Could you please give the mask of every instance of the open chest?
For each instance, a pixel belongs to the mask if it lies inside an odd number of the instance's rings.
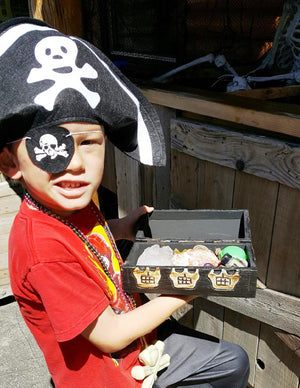
[[[142,230],[137,233],[136,241],[133,245],[122,269],[122,276],[123,286],[126,291],[132,293],[184,294],[247,297],[255,297],[257,274],[256,264],[251,240],[249,215],[247,210],[155,210],[150,217],[146,214],[143,218]],[[163,246],[169,246],[172,250],[176,248],[180,251],[192,248],[197,245],[203,245],[214,252],[218,249],[222,250],[228,246],[242,248],[247,257],[248,266],[231,266],[221,265],[217,267],[189,266],[138,264],[138,259],[145,249],[156,244]]]

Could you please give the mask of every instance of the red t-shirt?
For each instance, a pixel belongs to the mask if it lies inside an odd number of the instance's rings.
[[[138,364],[138,354],[140,350],[140,344],[138,340],[116,357],[102,352],[81,336],[81,332],[102,313],[109,304],[117,311],[126,310],[126,306],[113,284],[107,277],[97,259],[70,227],[38,210],[31,209],[24,200],[15,219],[11,232],[9,243],[9,266],[12,290],[18,303],[24,319],[44,354],[50,372],[56,388],[79,387],[111,387],[140,387],[141,383],[133,379],[130,373],[133,366]],[[110,274],[120,283],[120,269],[109,240],[91,208],[88,207],[68,219],[93,241],[105,260],[110,263]]]

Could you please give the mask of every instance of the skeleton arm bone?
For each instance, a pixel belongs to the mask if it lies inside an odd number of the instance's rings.
[[[222,67],[223,68],[227,71],[228,71],[233,75],[236,77],[238,77],[238,75],[234,69],[232,67],[227,61],[224,55],[218,55],[215,59],[215,64],[218,68]]]
[[[296,72],[292,72],[285,74],[278,75],[266,77],[259,77],[249,76],[246,78],[248,82],[266,82],[276,80],[293,80],[299,83],[300,81],[300,71]]]
[[[178,67],[158,77],[151,79],[155,82],[165,82],[167,78],[196,65],[207,62],[212,63],[213,63],[215,58],[213,54],[208,54],[208,55],[201,57],[181,66]]]

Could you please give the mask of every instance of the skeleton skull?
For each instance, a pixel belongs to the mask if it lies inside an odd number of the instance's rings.
[[[44,134],[40,139],[39,143],[42,150],[42,151],[53,159],[57,156],[59,150],[58,147],[58,142],[55,136],[54,136],[50,134]]]

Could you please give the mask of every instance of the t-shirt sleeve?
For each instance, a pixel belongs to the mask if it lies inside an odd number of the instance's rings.
[[[31,283],[38,293],[41,299],[55,334],[57,341],[61,342],[70,340],[77,336],[105,310],[109,303],[101,287],[92,279],[87,274],[78,262],[55,262],[51,263],[41,263],[34,266],[29,275]]]

